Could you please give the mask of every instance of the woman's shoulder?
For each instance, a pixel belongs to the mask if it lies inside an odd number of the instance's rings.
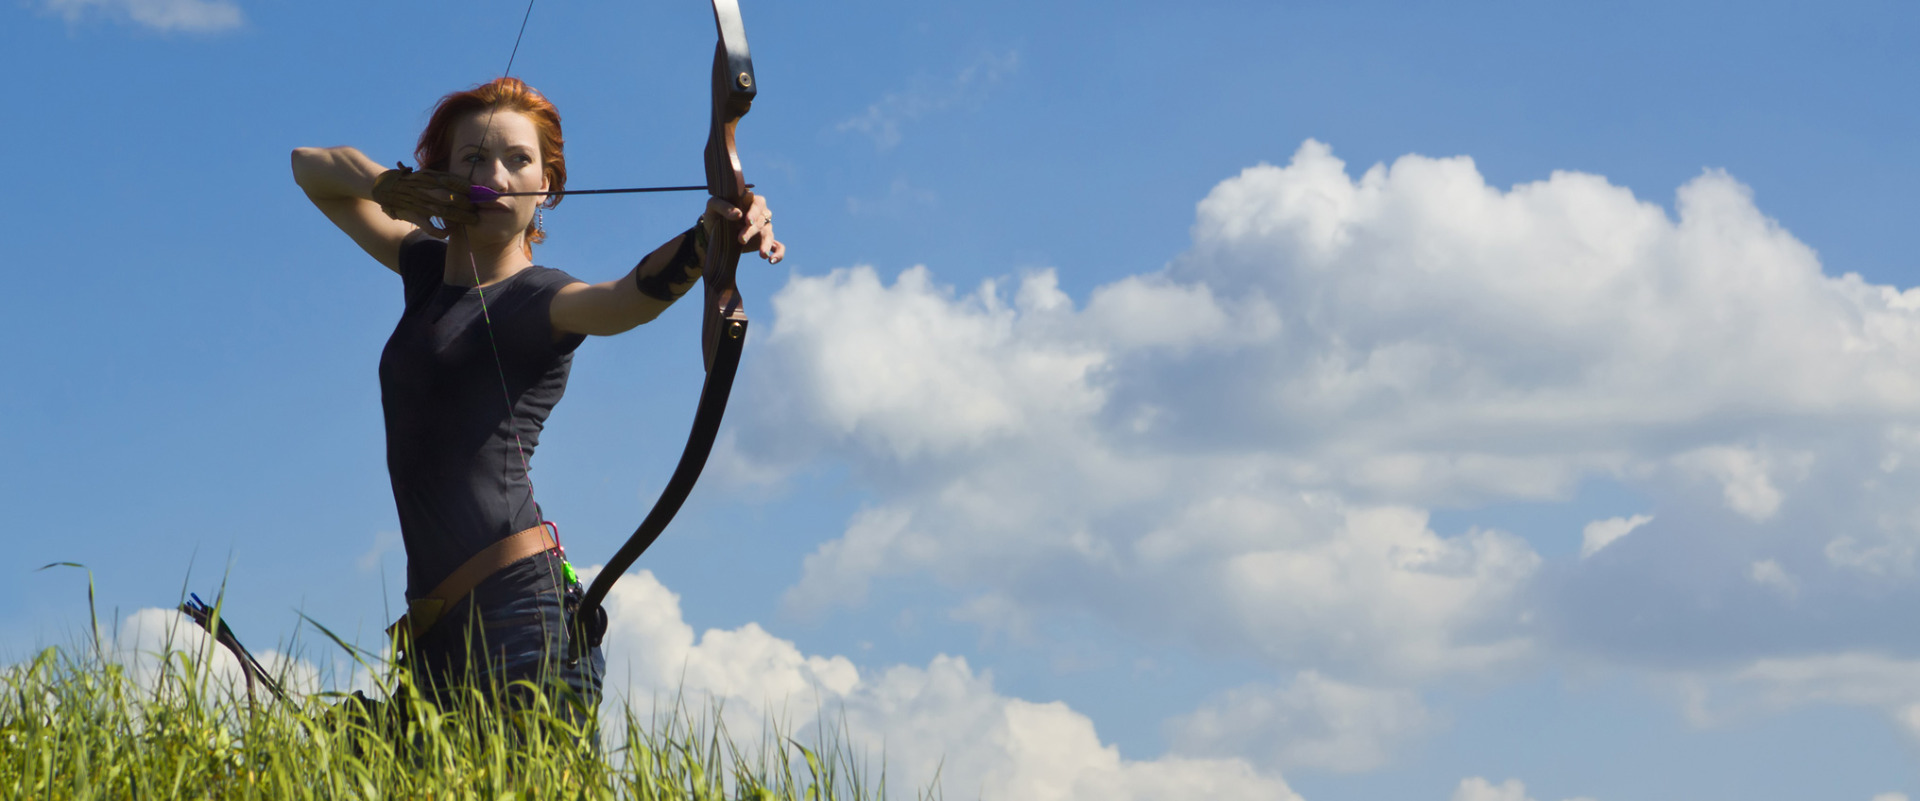
[[[523,286],[543,290],[555,290],[573,283],[583,283],[581,280],[560,269],[534,264],[524,269],[516,277]]]
[[[411,262],[416,263],[430,260],[437,264],[444,261],[447,246],[447,242],[416,229],[401,240],[398,260],[403,269]]]
[[[401,277],[406,297],[410,303],[438,286],[442,281],[447,248],[447,243],[416,230],[403,239],[396,262],[397,272]]]

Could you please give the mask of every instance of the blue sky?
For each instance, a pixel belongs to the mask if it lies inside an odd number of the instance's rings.
[[[744,169],[776,206],[790,260],[742,275],[755,327],[723,446],[690,504],[615,599],[618,683],[639,697],[681,681],[753,712],[831,701],[910,778],[944,758],[954,797],[1375,799],[1902,799],[1920,794],[1920,641],[1906,613],[1920,597],[1920,292],[1920,263],[1902,224],[1920,215],[1915,7],[1899,3],[1129,3],[743,4],[762,94],[739,132]],[[23,424],[5,468],[15,578],[0,585],[0,656],[67,642],[86,620],[79,574],[32,568],[72,560],[92,569],[104,607],[137,624],[226,574],[235,625],[256,647],[286,649],[300,611],[371,644],[399,599],[403,561],[384,471],[375,360],[399,308],[399,284],[324,222],[290,181],[289,149],[351,143],[385,163],[405,158],[435,98],[500,72],[526,6],[511,2],[302,6],[229,0],[22,0],[5,10],[0,61],[16,76],[5,137],[16,260],[5,316],[6,411]],[[541,3],[513,68],[561,107],[574,187],[698,182],[713,25],[704,4]],[[581,565],[602,561],[635,526],[677,458],[700,384],[693,308],[584,349],[534,465],[540,496]],[[694,219],[694,197],[572,198],[551,214],[541,262],[604,281]]]

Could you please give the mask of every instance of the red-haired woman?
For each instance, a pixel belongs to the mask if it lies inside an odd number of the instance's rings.
[[[527,468],[544,421],[565,390],[573,352],[587,335],[615,335],[651,320],[697,283],[707,243],[719,219],[739,223],[742,245],[774,263],[783,257],[766,202],[756,195],[745,209],[711,198],[694,228],[664,243],[618,279],[592,285],[532,261],[532,245],[544,239],[539,209],[556,206],[559,196],[506,196],[471,202],[469,185],[504,193],[561,191],[567,178],[559,116],[551,102],[516,78],[503,78],[442,98],[417,144],[418,171],[386,169],[354,148],[300,148],[292,153],[293,176],[317,208],[375,260],[401,276],[405,309],[381,356],[379,367],[390,476],[407,556],[412,641],[407,650],[415,671],[442,690],[476,675],[501,685],[518,680],[565,683],[591,711],[598,700],[604,662],[597,647],[587,659],[566,660],[563,608],[567,594],[578,592],[535,504]]]

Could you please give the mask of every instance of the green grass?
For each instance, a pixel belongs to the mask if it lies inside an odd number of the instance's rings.
[[[697,715],[676,702],[666,714],[637,715],[630,707],[608,703],[601,709],[599,736],[571,725],[537,692],[524,704],[504,704],[473,690],[445,711],[417,701],[400,713],[351,714],[338,693],[295,694],[290,700],[249,699],[246,692],[209,671],[213,652],[169,649],[149,656],[160,669],[140,674],[105,654],[96,640],[91,646],[47,649],[31,660],[0,671],[0,797],[11,799],[575,799],[857,801],[886,798],[884,770],[874,784],[842,729],[817,726],[807,746],[773,730],[748,747],[736,747],[715,709]],[[396,697],[418,697],[403,680],[387,689]],[[929,798],[937,788],[914,795]]]

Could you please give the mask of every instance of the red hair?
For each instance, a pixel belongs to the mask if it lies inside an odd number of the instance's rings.
[[[560,116],[556,107],[541,94],[516,77],[501,77],[490,82],[448,94],[439,101],[419,139],[414,155],[422,170],[450,171],[451,131],[454,122],[468,115],[483,112],[513,111],[521,113],[533,123],[537,133],[544,176],[551,192],[564,191],[566,172]],[[531,223],[525,233],[527,252],[531,255],[531,245],[545,240],[544,232]],[[556,194],[548,197],[540,205],[545,208],[554,208],[563,197]]]

